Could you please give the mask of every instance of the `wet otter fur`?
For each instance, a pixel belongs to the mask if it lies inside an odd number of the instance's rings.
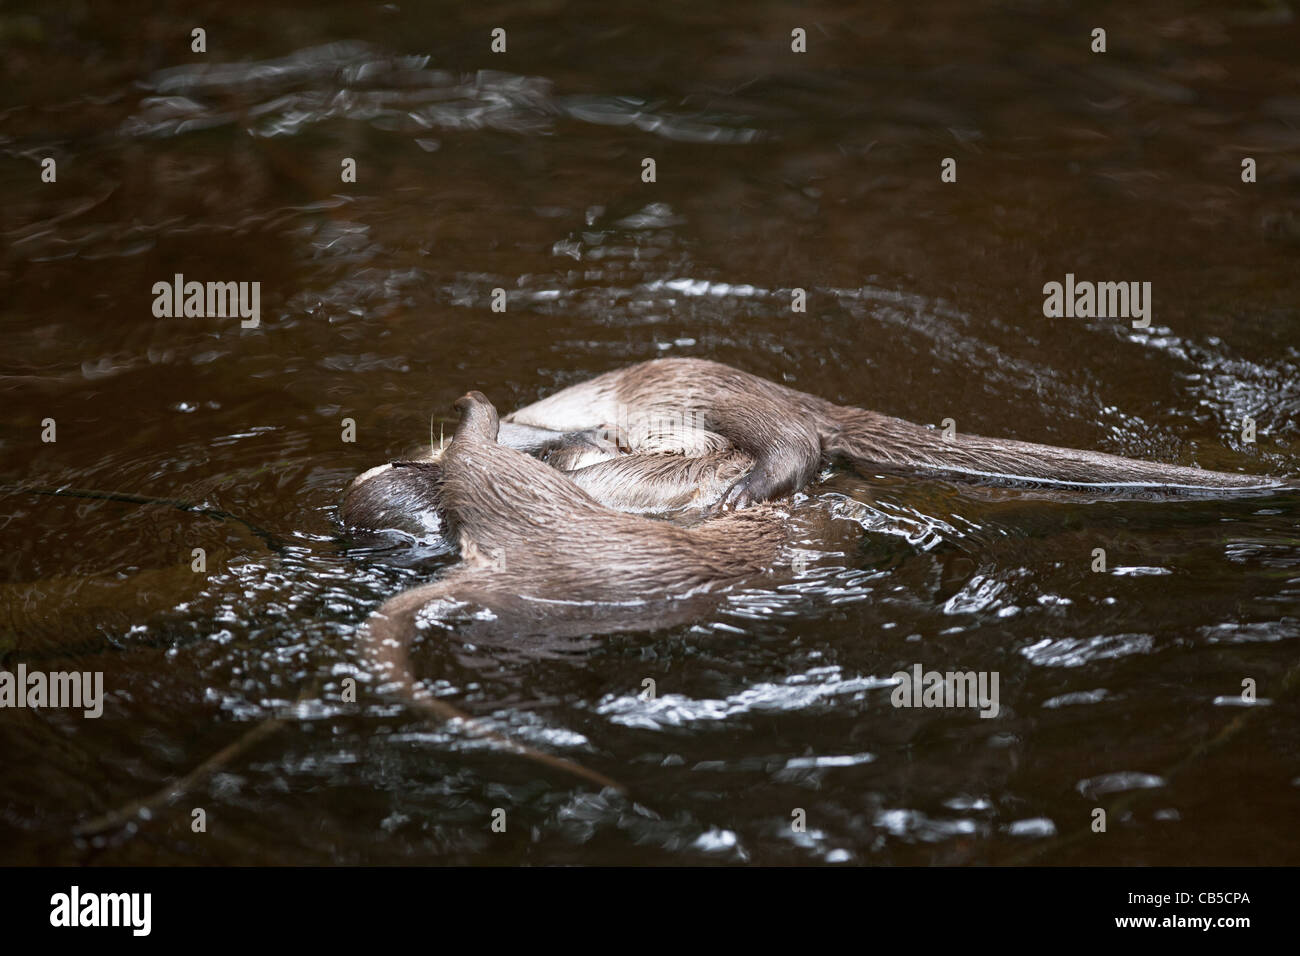
[[[399,465],[388,470],[401,476],[405,469],[437,469],[435,495],[446,521],[446,533],[458,542],[462,561],[441,580],[403,592],[384,603],[367,622],[368,643],[377,662],[402,695],[440,718],[465,716],[449,706],[419,693],[411,675],[408,656],[419,613],[428,608],[444,618],[467,605],[510,620],[512,631],[611,630],[658,625],[699,614],[697,600],[732,585],[770,573],[786,540],[785,517],[772,507],[757,507],[716,517],[689,528],[617,511],[602,505],[556,469],[522,452],[498,443],[498,412],[480,392],[471,392],[454,404],[461,417],[453,439],[436,464]],[[565,765],[591,779],[590,771]]]
[[[723,505],[734,508],[779,497],[806,486],[823,461],[844,463],[867,473],[882,470],[942,475],[970,481],[1062,486],[1121,494],[1134,491],[1159,491],[1171,494],[1205,492],[1265,492],[1283,487],[1278,479],[1147,462],[1104,453],[962,434],[946,440],[939,432],[893,417],[831,402],[710,360],[687,358],[658,359],[610,372],[569,388],[509,415],[506,422],[567,431],[616,428],[633,435],[630,451],[641,451],[634,438],[637,423],[676,415],[754,458],[754,467],[725,491]]]
[[[961,434],[946,440],[940,432],[871,411],[839,405],[706,359],[675,358],[655,360],[600,375],[512,413],[500,424],[502,443],[554,465],[598,502],[621,511],[665,515],[688,509],[700,513],[717,504],[733,509],[776,498],[807,486],[822,465],[844,464],[868,476],[881,471],[945,476],[975,483],[1047,486],[1118,497],[1247,494],[1269,493],[1285,487],[1278,479],[1142,461],[1103,453]],[[437,532],[441,507],[437,466],[426,462],[400,462],[364,473],[350,486],[342,509],[348,527],[403,530],[418,535]]]
[[[482,393],[472,391],[455,403],[462,417],[454,438],[440,459],[439,490],[449,533],[459,544],[463,563],[438,582],[401,594],[380,608],[378,633],[388,634],[431,600],[470,601],[490,607],[531,602],[627,604],[684,598],[765,573],[773,566],[784,540],[781,513],[767,506],[721,515],[689,528],[621,512],[600,504],[566,476],[536,459],[497,443],[498,413]]]

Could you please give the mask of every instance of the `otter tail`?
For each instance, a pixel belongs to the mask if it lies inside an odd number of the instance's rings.
[[[575,775],[601,787],[611,787],[621,792],[626,789],[614,780],[567,759],[536,750],[495,731],[459,709],[434,697],[415,683],[410,665],[409,654],[410,641],[416,630],[416,614],[427,604],[440,598],[451,598],[452,580],[444,580],[413,588],[389,599],[368,620],[364,629],[370,655],[379,665],[390,681],[397,684],[397,692],[412,708],[428,717],[441,721],[460,720],[468,734],[493,741],[509,751],[531,761]]]
[[[855,408],[838,407],[822,433],[823,453],[861,468],[916,471],[943,474],[979,482],[1021,483],[1114,492],[1161,491],[1171,494],[1209,492],[1265,493],[1291,488],[1295,484],[1265,476],[1228,473],[1136,460],[1114,455],[1017,441],[959,434],[946,439],[940,431],[924,428],[903,420]]]

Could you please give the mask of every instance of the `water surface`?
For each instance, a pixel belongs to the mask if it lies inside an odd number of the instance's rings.
[[[829,474],[799,505],[833,517],[834,533],[808,538],[804,579],[735,594],[696,624],[543,648],[426,641],[416,660],[436,691],[516,738],[619,779],[630,796],[597,789],[417,718],[376,694],[357,627],[385,597],[446,567],[451,555],[346,539],[336,520],[341,489],[356,472],[422,446],[466,389],[480,388],[504,411],[611,368],[667,354],[709,357],[838,401],[961,430],[1221,469],[1283,474],[1297,471],[1300,118],[1295,26],[1285,5],[1177,5],[929,4],[494,5],[232,4],[206,16],[208,54],[189,52],[190,5],[121,11],[18,5],[0,13],[7,73],[0,99],[0,382],[2,666],[103,671],[108,698],[98,721],[59,711],[0,711],[0,860],[9,863],[448,863],[1297,864],[1300,545],[1295,494],[1242,501],[1121,501],[937,482]],[[1156,313],[1148,330],[1114,319],[1044,319],[1041,288],[1065,277],[1152,282]],[[1001,713],[893,708],[892,673],[913,666],[999,672]],[[153,283],[187,279],[261,282],[261,322],[153,317]],[[147,818],[86,838],[74,826],[159,790],[274,716],[286,721]],[[201,504],[209,513],[130,501],[36,495],[31,488],[91,489]],[[1095,25],[1108,27],[1109,53],[1088,52]],[[790,53],[792,27],[808,29],[809,53]],[[1094,807],[1111,811],[1106,835],[1089,832]],[[939,182],[941,158],[957,158],[958,183]],[[494,26],[508,29],[507,53],[488,51]],[[1259,183],[1241,183],[1242,157],[1257,159]],[[58,159],[57,183],[39,182],[43,157]],[[209,832],[190,832],[191,808],[207,810]],[[340,182],[342,158],[357,160],[358,182]],[[807,314],[790,312],[794,288],[807,290]],[[345,679],[358,681],[359,704],[341,702]],[[1241,441],[1243,416],[1257,420],[1257,442]],[[39,441],[44,418],[57,421],[57,443]],[[657,160],[657,183],[641,182],[643,158]],[[509,293],[505,315],[488,307],[495,288]],[[191,571],[192,549],[206,549],[207,573]],[[489,829],[494,808],[507,811],[506,834]]]

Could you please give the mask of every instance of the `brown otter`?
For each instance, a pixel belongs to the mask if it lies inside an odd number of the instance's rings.
[[[386,601],[367,623],[368,640],[375,659],[403,696],[439,718],[465,717],[449,705],[418,693],[408,664],[408,649],[421,611],[428,608],[444,619],[467,605],[509,620],[512,634],[529,627],[554,634],[563,630],[602,631],[664,623],[698,614],[698,602],[721,589],[770,572],[786,539],[783,515],[767,505],[722,515],[688,529],[605,507],[550,465],[497,442],[499,422],[495,409],[481,393],[471,392],[455,403],[461,418],[454,437],[437,464],[419,463],[389,469],[405,487],[426,487],[432,478],[437,490],[429,492],[447,520],[447,533],[458,542],[462,562],[440,580],[404,592]],[[610,780],[572,764],[525,748],[493,734],[515,750],[607,785]]]
[[[458,542],[463,563],[437,582],[400,594],[382,607],[370,624],[378,641],[406,637],[416,611],[438,599],[504,609],[533,606],[533,616],[546,616],[551,604],[646,605],[691,597],[771,570],[785,537],[782,514],[768,505],[720,515],[689,528],[621,512],[603,505],[554,468],[497,442],[498,418],[495,409],[480,392],[471,392],[455,403],[462,417],[454,439],[441,456],[438,492],[447,521],[447,533]]]
[[[681,358],[654,360],[600,375],[512,413],[501,424],[501,443],[537,456],[563,471],[597,501],[622,511],[663,514],[685,509],[704,510],[720,500],[731,509],[774,498],[805,487],[822,463],[843,463],[864,472],[897,471],[943,475],[980,483],[1024,483],[1082,489],[1101,494],[1267,493],[1284,487],[1277,479],[1141,461],[1103,453],[969,435],[945,439],[940,433],[891,416],[833,403],[709,360]],[[394,528],[421,535],[439,527],[438,468],[427,463],[399,463],[365,473],[350,486],[343,508],[344,523],[352,527]]]
[[[859,469],[925,472],[979,482],[1026,482],[1122,493],[1137,490],[1156,490],[1173,494],[1200,491],[1263,492],[1283,487],[1278,479],[1146,462],[1103,453],[969,435],[945,439],[940,433],[897,418],[849,406],[841,406],[713,361],[688,358],[659,359],[608,373],[569,388],[509,415],[505,422],[569,432],[612,427],[630,436],[629,450],[638,452],[637,423],[674,416],[691,424],[698,433],[720,436],[727,444],[755,458],[753,469],[729,487],[722,501],[730,508],[778,497],[805,486],[823,460],[842,461]]]

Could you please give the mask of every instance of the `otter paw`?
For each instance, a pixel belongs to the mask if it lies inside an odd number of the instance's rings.
[[[768,500],[779,493],[769,478],[756,471],[752,471],[731,485],[721,498],[718,507],[723,511],[739,510]]]

